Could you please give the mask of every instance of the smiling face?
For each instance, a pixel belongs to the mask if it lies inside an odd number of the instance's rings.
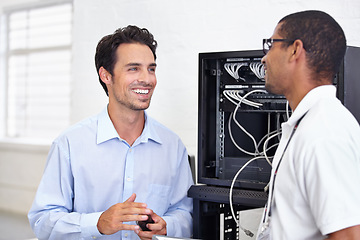
[[[145,45],[137,43],[122,43],[117,49],[117,61],[114,67],[111,79],[107,85],[109,92],[109,104],[115,104],[119,107],[137,111],[147,109],[149,106],[151,98],[157,82],[155,73],[156,65],[153,54],[149,47]]]
[[[262,61],[265,67],[265,86],[266,90],[274,94],[281,94],[285,95],[288,88],[288,82],[287,59],[287,48],[282,47],[283,42],[273,42],[271,49],[268,52],[263,58]],[[279,35],[279,28],[281,25],[280,23],[276,28],[271,38],[276,39],[283,39],[283,37]]]

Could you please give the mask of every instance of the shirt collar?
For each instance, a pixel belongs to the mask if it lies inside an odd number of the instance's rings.
[[[118,138],[118,139],[122,140],[119,136],[109,116],[107,107],[98,115],[97,138],[97,144],[99,144],[107,141],[114,138]],[[149,117],[145,110],[145,125],[142,133],[138,139],[137,139],[133,145],[134,146],[138,144],[148,142],[149,140],[153,140],[153,141],[158,143],[161,144],[162,142],[154,126],[154,120]]]
[[[307,112],[314,106],[319,99],[336,97],[336,90],[335,86],[331,85],[324,85],[317,87],[308,92],[305,96],[300,102],[291,116],[287,122],[290,126],[291,126],[295,125],[298,120]]]

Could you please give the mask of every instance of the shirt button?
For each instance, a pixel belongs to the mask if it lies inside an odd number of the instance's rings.
[[[91,238],[95,239],[98,238],[94,236]]]
[[[129,176],[127,179],[127,181],[131,181],[132,180]]]
[[[128,233],[125,233],[124,236],[127,237],[128,237]]]

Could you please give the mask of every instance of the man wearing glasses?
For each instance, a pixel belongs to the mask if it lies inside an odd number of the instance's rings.
[[[320,11],[305,11],[288,15],[279,21],[272,37],[263,41],[265,55],[262,60],[266,70],[265,83],[266,90],[272,93],[285,95],[294,114],[282,126],[282,137],[273,161],[273,167],[269,191],[269,197],[258,233],[258,239],[290,240],[345,239],[360,239],[360,129],[358,122],[336,97],[336,89],[332,84],[335,75],[338,71],[346,50],[346,40],[343,31],[337,22],[329,15]]]

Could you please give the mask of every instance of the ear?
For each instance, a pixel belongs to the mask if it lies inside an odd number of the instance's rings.
[[[112,82],[112,76],[104,67],[100,67],[99,72],[99,76],[102,81],[106,84],[111,84]]]
[[[295,40],[293,44],[289,47],[290,51],[291,51],[292,59],[298,59],[304,52],[305,54],[305,49],[303,47],[303,43],[300,39],[296,39],[298,40]]]

